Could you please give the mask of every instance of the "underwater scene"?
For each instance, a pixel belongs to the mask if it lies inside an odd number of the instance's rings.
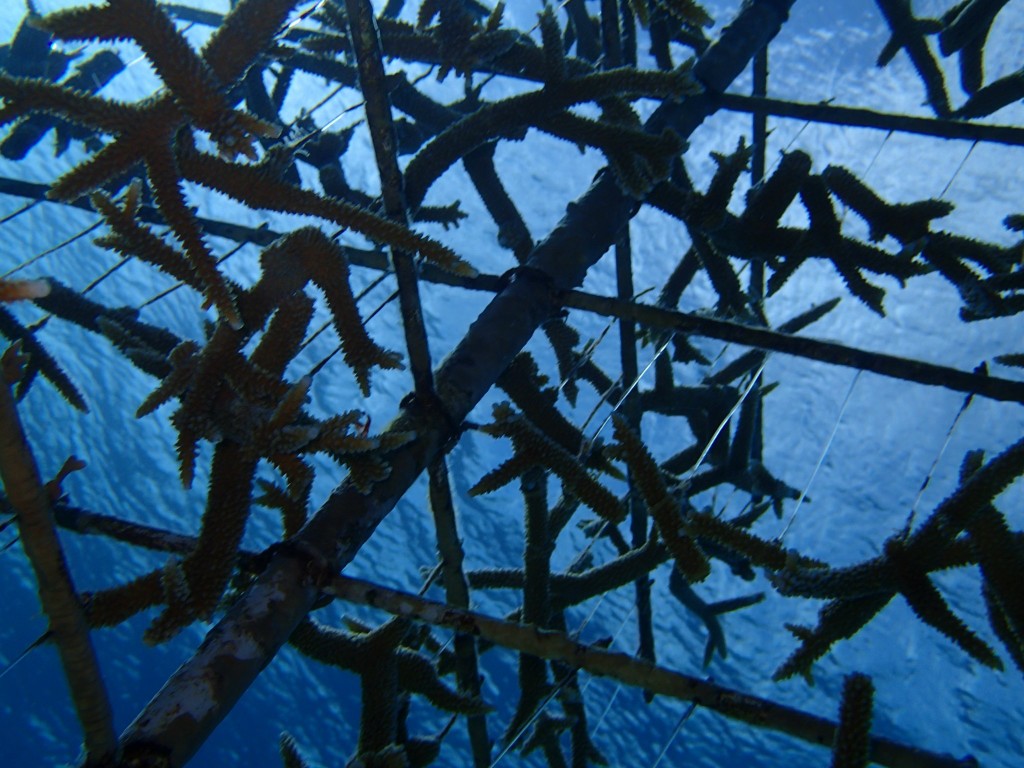
[[[1024,765],[1024,55],[1024,0],[182,0],[6,0],[0,4],[0,507],[0,765],[140,768],[490,766],[1015,768]]]

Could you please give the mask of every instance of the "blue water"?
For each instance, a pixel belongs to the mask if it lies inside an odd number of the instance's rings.
[[[993,454],[1021,436],[1023,407],[976,399],[949,433],[963,401],[962,395],[773,354],[763,376],[780,384],[765,402],[765,463],[777,477],[809,494],[785,533],[786,545],[841,566],[878,554],[880,543],[902,525],[926,476],[933,476],[916,506],[920,519],[953,489],[964,452],[980,447]],[[1019,766],[1024,747],[1024,680],[1012,666],[1003,674],[978,666],[896,600],[875,621],[816,665],[814,688],[799,680],[772,684],[771,673],[796,645],[784,623],[813,623],[819,605],[772,595],[759,605],[724,619],[730,656],[701,671],[705,631],[669,596],[667,570],[656,571],[653,592],[661,664],[833,718],[843,675],[855,670],[872,675],[877,692],[874,732],[931,750],[975,755],[985,767]],[[200,457],[193,491],[180,488],[168,406],[139,421],[132,414],[156,382],[128,365],[107,343],[65,323],[50,322],[39,336],[85,394],[91,412],[76,413],[44,382],[36,382],[20,409],[44,475],[51,476],[71,452],[89,463],[64,486],[79,507],[188,532],[202,511],[208,445]],[[996,242],[1014,241],[999,221],[1024,201],[1024,150],[834,127],[777,119],[768,140],[769,167],[782,149],[810,152],[817,172],[830,163],[849,167],[889,200],[909,201],[942,196],[958,206],[942,228]],[[887,35],[874,2],[800,3],[771,50],[770,95],[925,115],[923,89],[904,54],[882,71],[872,64]],[[313,765],[343,766],[357,739],[359,690],[355,676],[308,662],[286,647],[192,761],[192,766],[278,766],[277,734],[291,732]],[[582,675],[591,724],[616,697],[593,740],[615,766],[651,766],[664,749],[662,764],[705,767],[826,765],[827,752],[699,710],[672,736],[685,704],[660,698],[649,705],[634,691]],[[890,280],[885,321],[849,297],[812,331],[815,336],[969,369],[995,355],[1022,351],[1020,318],[963,325],[957,318],[960,297],[941,278],[918,278],[903,289]],[[37,648],[0,679],[0,742],[4,766],[48,766],[74,762],[81,739],[54,649]],[[503,443],[471,433],[449,458],[468,568],[519,564],[522,548],[521,502],[514,487],[477,499],[465,491],[508,452]],[[497,166],[536,239],[542,239],[604,161],[533,130],[525,141],[500,145]],[[93,635],[121,729],[204,637],[200,625],[153,649],[139,643],[149,616]],[[348,572],[414,590],[435,560],[432,527],[421,480],[376,532]],[[469,218],[454,231],[422,226],[485,272],[501,273],[513,265],[512,256],[495,245],[495,229],[459,166],[434,186],[427,202],[460,201]],[[87,212],[44,202],[0,226],[0,273],[93,225]],[[386,424],[410,384],[408,372],[374,372],[374,394],[365,403],[344,364],[336,360],[314,380],[309,409],[319,416],[359,406],[370,414],[375,428]],[[45,628],[28,565],[17,545],[0,556],[4,601],[0,633],[0,664],[10,664]],[[62,536],[77,587],[90,590],[118,583],[159,565],[163,559],[99,539]],[[686,245],[680,225],[646,208],[632,228],[637,289],[658,288]],[[487,298],[425,286],[424,309],[435,361],[457,341]],[[91,233],[47,255],[17,276],[54,275],[81,289],[117,261],[91,242]],[[570,626],[579,626],[593,612],[582,639],[615,636],[616,650],[636,649],[629,589],[569,611]],[[766,307],[775,323],[846,291],[831,267],[806,265]],[[722,113],[695,132],[685,159],[698,186],[706,185],[713,168],[710,151],[730,151],[749,129],[748,117]],[[999,17],[985,63],[989,78],[1019,69],[1024,3],[1012,1]],[[91,293],[100,302],[138,306],[170,285],[166,279],[131,263]],[[179,290],[143,310],[142,318],[189,338],[202,339],[200,298]],[[516,655],[493,650],[485,656],[486,698],[498,710],[491,732],[507,721],[516,700]],[[955,610],[995,648],[978,593],[978,575],[969,570],[935,579]],[[45,140],[21,163],[0,160],[0,176],[46,183],[83,157],[80,144],[58,159]],[[296,219],[247,211],[201,189],[187,191],[205,216],[287,230]],[[131,100],[150,94],[159,83],[138,52],[124,45],[122,58],[131,65],[102,93]],[[378,186],[367,135],[358,129],[345,163],[350,184],[373,193]],[[709,602],[767,588],[764,578],[747,585],[719,568],[698,591]],[[661,459],[678,450],[678,423],[651,419],[643,424],[645,436]],[[339,127],[359,120],[353,94],[344,92],[313,113],[319,126],[340,115]],[[392,304],[368,324],[384,347],[403,348],[397,312]],[[1024,525],[1024,490],[1019,482],[998,501],[1015,530]],[[291,114],[323,97],[323,84],[307,77],[285,104]],[[280,535],[275,520],[257,515],[247,534],[246,546],[263,547]],[[590,271],[587,290],[614,294],[614,266],[607,258]],[[466,738],[458,725],[445,743],[441,765],[465,765]],[[439,731],[446,719],[416,703],[411,721],[418,736]],[[242,281],[256,275],[258,250],[249,245],[227,263]],[[531,27],[540,3],[513,0],[506,12],[509,25]],[[684,310],[711,308],[717,297],[700,279],[683,297]],[[343,479],[340,469],[319,465],[313,508]],[[0,40],[9,40],[23,12],[18,1],[0,3]],[[497,616],[515,607],[508,595],[479,592],[474,607]],[[293,365],[296,375],[330,351],[335,341],[325,334]],[[574,311],[570,319],[585,338],[598,338],[606,321]],[[614,372],[619,356],[615,331],[597,348],[597,362]],[[584,543],[574,532],[558,543],[554,564],[563,568]],[[719,367],[742,350],[701,339],[698,344]],[[584,385],[578,405],[565,411],[580,424],[598,400]],[[1000,124],[1024,125],[1024,107],[1018,102],[994,116]],[[709,2],[717,33],[739,3]],[[764,520],[759,534],[779,536],[796,507],[789,502],[783,521]],[[461,83],[425,81],[430,93],[459,98]],[[333,605],[320,620],[378,616]],[[388,286],[369,293],[361,306],[364,316],[387,297]],[[916,14],[936,16],[950,4],[918,1]],[[552,360],[545,340],[530,343],[543,368]],[[24,199],[0,198],[0,218],[25,205]],[[471,418],[485,422],[498,396],[490,396]],[[677,366],[677,380],[694,383],[703,373]],[[498,80],[484,94],[493,99],[515,87]],[[502,765],[540,765],[513,752]],[[356,290],[376,275],[355,268]],[[26,322],[40,316],[32,307],[15,307]],[[199,45],[208,32],[198,26],[187,33]],[[850,212],[844,224],[857,234],[860,221]],[[43,13],[67,4],[38,0]],[[223,12],[226,1],[193,4]],[[210,238],[218,254],[233,244]],[[741,501],[716,497],[716,509]],[[641,350],[641,367],[651,359],[650,347]],[[956,101],[955,69],[947,68]],[[748,75],[733,90],[749,91]]]

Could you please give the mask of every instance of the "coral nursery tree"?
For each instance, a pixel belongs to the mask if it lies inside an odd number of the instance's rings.
[[[883,317],[917,281],[946,281],[964,322],[1011,322],[1023,307],[1022,216],[1008,209],[999,242],[972,239],[941,222],[954,208],[944,197],[892,202],[846,167],[797,149],[768,157],[769,125],[830,124],[998,147],[1024,144],[1024,130],[982,119],[1024,98],[1021,74],[986,75],[1005,3],[965,0],[924,19],[903,0],[863,4],[891,33],[877,41],[878,66],[913,65],[913,86],[931,114],[912,116],[771,98],[768,51],[793,12],[793,0],[750,0],[706,8],[690,0],[572,0],[536,9],[451,0],[372,7],[369,0],[238,0],[220,12],[148,0],[109,0],[42,10],[32,5],[0,58],[0,151],[20,168],[48,157],[50,135],[64,164],[42,184],[5,178],[6,226],[34,209],[91,211],[89,252],[116,257],[102,276],[83,258],[62,272],[5,245],[0,331],[8,341],[0,390],[5,525],[34,567],[49,629],[38,641],[58,648],[91,767],[185,765],[277,655],[293,652],[355,673],[360,683],[357,744],[335,744],[353,766],[490,765],[506,747],[553,766],[604,763],[592,677],[689,703],[680,726],[696,709],[825,748],[835,766],[952,766],[971,761],[872,732],[873,681],[851,667],[828,712],[801,709],[766,680],[812,679],[816,664],[900,602],[963,658],[1017,677],[1024,669],[1024,550],[1008,491],[1024,470],[1024,440],[965,455],[953,489],[901,528],[878,530],[872,556],[838,565],[786,540],[782,521],[809,498],[773,469],[771,405],[793,382],[768,380],[767,360],[788,357],[869,372],[917,389],[944,388],[971,402],[1024,403],[1019,333],[988,367],[969,370],[819,339],[806,329],[836,309],[829,299],[777,322],[771,306],[809,269],[840,275],[846,305]],[[138,421],[159,420],[166,443],[147,446],[153,461],[177,465],[186,510],[169,530],[144,514],[86,508],[76,496],[94,470],[71,458],[60,471],[24,437],[35,402],[56,390],[67,413],[96,406],[119,375],[148,382]],[[119,735],[94,645],[127,630],[138,649],[191,637],[204,621],[205,639]],[[818,601],[816,621],[759,627],[789,654],[776,670],[747,667],[746,688],[718,685],[704,669],[726,654],[722,613],[752,610],[766,597],[739,584],[757,577],[775,602]],[[433,517],[437,565],[424,571],[420,594],[398,591],[386,553],[369,583],[346,574],[362,547],[403,499]],[[568,156],[598,159],[591,186],[570,201],[541,186],[530,193],[565,214],[549,232],[530,231],[515,158],[541,136],[557,137]],[[458,490],[468,484],[471,498],[506,493],[503,514],[523,521],[520,565],[466,533]],[[578,605],[626,595],[635,647],[582,637]],[[658,663],[674,641],[660,617],[691,614],[706,628],[707,648],[687,665]],[[104,339],[125,371],[84,378],[61,328]],[[146,566],[103,585],[77,564],[112,539]],[[937,572],[972,573],[980,586],[979,613],[966,622],[932,576]],[[634,281],[651,237],[664,247],[656,296]],[[132,269],[160,293],[128,304],[107,288]],[[132,99],[117,89],[135,55],[150,68],[152,86]],[[690,147],[702,124],[729,113],[710,160]],[[518,687],[493,693],[491,657],[514,658]],[[428,313],[442,301],[462,337],[447,350]],[[448,466],[470,467],[481,449],[502,456],[453,489]],[[303,766],[312,745],[283,734],[280,760]],[[376,310],[391,313],[402,350],[385,349]],[[674,424],[672,445],[644,439],[658,419]],[[343,378],[350,398],[325,402],[317,388]],[[604,291],[580,291],[588,273],[606,275]],[[471,216],[449,192],[459,173]],[[193,308],[180,325],[163,307]],[[74,548],[70,569],[54,526]],[[369,410],[390,414],[390,424],[371,423]],[[655,212],[662,228],[637,225]]]

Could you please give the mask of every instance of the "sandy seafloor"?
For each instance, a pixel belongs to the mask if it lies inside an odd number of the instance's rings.
[[[1000,450],[1021,436],[1023,406],[976,399],[949,432],[964,399],[960,394],[773,354],[764,372],[765,382],[780,382],[765,403],[765,463],[775,475],[810,495],[785,533],[786,545],[839,565],[870,557],[904,522],[926,476],[932,479],[916,504],[919,520],[955,487],[958,465],[968,449]],[[704,631],[669,597],[665,569],[656,572],[653,597],[661,663],[833,718],[843,675],[856,669],[872,676],[876,687],[875,733],[933,750],[975,755],[987,768],[1011,768],[1024,752],[1024,682],[1016,668],[998,674],[972,661],[896,599],[870,626],[815,665],[815,688],[798,679],[775,685],[769,676],[795,646],[783,623],[813,623],[818,604],[770,595],[762,604],[725,619],[730,656],[701,671]],[[51,321],[40,337],[89,398],[90,414],[77,413],[39,381],[20,408],[45,476],[73,452],[90,466],[65,484],[74,502],[85,508],[184,531],[201,508],[209,446],[204,446],[193,491],[180,489],[167,407],[136,423],[133,410],[156,383],[112,354],[108,344],[65,324]],[[1013,239],[999,222],[1024,202],[1024,149],[821,126],[773,119],[768,151],[770,168],[782,149],[810,152],[817,172],[830,163],[847,166],[889,200],[908,201],[943,196],[958,207],[940,226],[955,232],[1006,243]],[[770,95],[924,115],[922,87],[903,53],[884,71],[872,66],[887,34],[874,2],[797,2],[790,22],[771,48]],[[311,663],[285,648],[193,760],[192,766],[278,766],[276,743],[282,729],[294,734],[312,765],[342,766],[355,745],[359,693],[355,677]],[[614,700],[594,739],[613,766],[651,766],[664,749],[662,764],[710,768],[826,765],[827,752],[699,710],[674,734],[684,704],[659,697],[648,706],[637,692],[583,676],[591,722]],[[820,337],[969,369],[997,354],[1023,351],[1021,318],[961,324],[958,294],[940,278],[925,276],[902,288],[888,280],[885,321],[851,298],[809,332]],[[36,649],[0,679],[0,762],[7,767],[51,766],[75,761],[80,737],[53,648]],[[558,221],[566,203],[584,191],[602,159],[531,131],[525,142],[501,144],[498,169],[538,241]],[[508,452],[505,444],[471,433],[449,459],[469,568],[518,563],[523,531],[515,487],[477,499],[465,490]],[[166,645],[151,649],[138,642],[149,619],[142,617],[94,636],[120,729],[201,640],[205,627],[196,625]],[[382,525],[348,571],[413,590],[436,557],[422,479]],[[484,272],[499,273],[513,265],[463,171],[456,166],[433,188],[427,202],[461,201],[470,218],[453,232],[433,231]],[[0,556],[3,585],[0,663],[6,666],[45,629],[27,562],[17,545]],[[92,215],[44,203],[0,226],[0,273],[92,225]],[[364,403],[343,364],[336,362],[313,381],[310,410],[321,415],[362,406],[382,426],[410,384],[408,373],[375,373],[373,396]],[[108,543],[63,537],[77,586],[96,589],[141,574],[162,560]],[[681,254],[681,227],[646,209],[633,222],[636,287],[658,287]],[[434,287],[424,290],[425,312],[435,360],[456,342],[487,298]],[[773,323],[846,291],[832,269],[808,264],[767,305]],[[80,288],[115,262],[85,236],[41,259],[21,275],[56,275]],[[583,640],[616,635],[615,649],[630,651],[637,642],[629,617],[631,589],[571,610],[568,621],[576,627],[592,612]],[[721,114],[694,133],[685,160],[699,187],[714,170],[709,151],[730,151],[750,128],[747,116]],[[1024,29],[1024,1],[1012,0],[997,20],[986,64],[989,79],[1018,70]],[[168,284],[147,269],[131,264],[94,291],[99,301],[138,305]],[[935,579],[955,610],[991,643],[975,571]],[[144,309],[143,318],[200,340],[198,298],[181,291]],[[0,175],[47,183],[81,157],[79,146],[55,159],[46,140],[22,164],[0,161]],[[515,655],[491,651],[484,662],[487,700],[507,716],[515,703]],[[188,192],[205,215],[283,229],[295,224],[284,217],[249,213],[201,191]],[[357,130],[346,164],[351,184],[372,192],[377,183],[366,133]],[[132,100],[151,92],[156,79],[140,60],[103,93]],[[763,577],[748,585],[718,568],[699,593],[710,601],[766,588]],[[643,432],[662,459],[679,449],[678,422],[649,419]],[[393,349],[403,347],[396,308],[390,305],[368,325],[375,338]],[[1024,523],[1024,491],[1018,482],[998,502],[1016,529]],[[608,256],[587,276],[587,290],[614,294],[614,268]],[[446,741],[440,765],[464,765],[466,738],[460,725]],[[442,728],[445,718],[415,703],[410,721],[421,736]],[[22,13],[20,1],[0,2],[0,40],[10,39]],[[540,2],[512,0],[507,11],[510,24],[531,27]],[[716,296],[699,280],[682,298],[686,310],[713,308]],[[311,78],[297,86],[285,109],[319,100],[323,88]],[[255,275],[257,250],[249,246],[227,263],[244,280]],[[264,547],[278,531],[264,516],[247,531],[247,546]],[[342,479],[339,470],[323,464],[314,489],[314,506]],[[492,615],[512,608],[509,595],[477,593],[475,607]],[[605,321],[573,312],[571,319],[585,338],[600,334]],[[702,339],[698,345],[721,364],[740,350]],[[333,345],[327,334],[296,365],[297,376]],[[784,520],[763,520],[757,531],[766,537],[780,534],[796,506],[789,502]],[[332,99],[313,114],[321,126],[352,103]],[[596,352],[609,371],[617,368],[615,332]],[[566,412],[580,423],[597,399],[585,385],[577,407]],[[993,116],[1001,124],[1024,124],[1024,106],[1018,103]],[[567,563],[581,543],[568,535],[556,550],[555,565]],[[708,2],[720,30],[739,3]],[[938,16],[949,3],[915,2],[918,16]],[[552,358],[545,341],[537,337],[530,347],[545,366]],[[449,81],[428,87],[457,99],[462,86]],[[703,372],[677,366],[677,380],[696,384]],[[503,765],[539,765],[538,758],[510,754]],[[363,313],[378,305],[391,288],[368,294]],[[24,205],[24,200],[0,199],[0,217]],[[955,104],[961,102],[953,65],[945,64]],[[484,93],[493,99],[509,86],[496,81]],[[863,224],[849,212],[848,231],[863,234]],[[374,275],[354,269],[354,283],[365,286]],[[994,365],[993,372],[1019,379],[1021,372]],[[487,421],[492,395],[473,416]],[[222,12],[227,0],[194,3]],[[59,7],[57,0],[36,0],[43,12]],[[749,73],[733,86],[749,92]],[[232,244],[212,240],[218,254]],[[336,125],[356,122],[354,111]]]

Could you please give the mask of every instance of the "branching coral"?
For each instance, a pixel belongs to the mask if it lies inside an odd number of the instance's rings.
[[[760,698],[704,680],[704,670],[746,639],[733,632],[756,611],[759,635],[785,634],[763,610],[782,599],[823,601],[815,627],[788,626],[797,643],[775,677],[812,676],[817,661],[872,625],[896,596],[953,651],[998,671],[1004,654],[1024,670],[1024,609],[1016,587],[1022,535],[1002,496],[1024,473],[1023,444],[966,458],[957,487],[920,526],[879,532],[875,555],[834,568],[774,519],[812,502],[780,458],[803,428],[779,434],[778,395],[804,385],[786,373],[774,380],[774,355],[811,359],[997,401],[1024,402],[1020,380],[813,339],[805,329],[835,310],[838,298],[786,306],[818,261],[840,292],[888,323],[906,285],[938,277],[954,287],[962,321],[1002,321],[1023,311],[1018,213],[1008,215],[998,244],[956,232],[950,196],[900,198],[804,143],[770,164],[766,47],[787,20],[791,0],[752,0],[720,29],[700,4],[682,0],[545,4],[533,29],[511,28],[501,2],[490,10],[462,0],[426,0],[403,16],[400,1],[377,13],[366,0],[241,0],[223,17],[153,0],[106,0],[28,19],[0,55],[0,151],[13,161],[27,156],[50,128],[70,162],[42,188],[12,183],[0,188],[90,210],[99,232],[86,251],[118,263],[96,280],[82,259],[54,278],[26,277],[46,253],[0,276],[0,332],[19,346],[4,362],[7,420],[40,373],[74,406],[97,403],[121,368],[90,379],[51,328],[92,334],[151,383],[131,406],[168,441],[146,446],[154,462],[173,460],[186,489],[178,534],[137,523],[138,515],[90,513],[71,504],[92,466],[64,484],[7,474],[31,457],[23,444],[5,443],[3,512],[18,520],[27,554],[40,570],[51,641],[81,659],[89,631],[116,627],[145,612],[150,624],[132,637],[159,644],[198,620],[214,623],[203,644],[115,741],[100,676],[74,660],[66,665],[87,738],[87,764],[183,766],[286,643],[313,661],[357,674],[359,721],[350,766],[491,765],[496,733],[510,749],[576,768],[623,759],[603,737],[587,676],[606,676],[653,696],[674,697],[731,719],[833,749],[833,765],[954,766],[957,760],[871,735],[872,681],[862,673],[847,676],[837,723],[790,707],[772,690]],[[1019,73],[987,81],[982,55],[1004,3],[963,2],[939,19],[917,19],[904,2],[876,2],[892,36],[878,63],[906,52],[933,112],[950,120],[893,121],[894,129],[973,137],[1013,136],[970,123],[1020,96]],[[421,591],[443,584],[445,603],[340,576],[400,501],[410,514],[429,503],[439,555]],[[539,207],[566,209],[550,232],[534,232],[515,158],[541,132],[604,166],[575,202],[558,198],[558,184],[527,184]],[[63,567],[52,537],[40,547],[27,532],[52,518],[65,527],[160,553],[83,590],[48,573]],[[724,92],[755,60],[754,140],[731,130],[708,155],[687,145],[700,123],[739,98]],[[639,653],[616,651],[611,638],[582,639],[575,606],[628,589]],[[937,571],[978,568],[990,634],[952,600]],[[124,43],[138,46],[160,88],[137,102],[117,98]],[[123,308],[103,284],[124,266],[160,281],[161,293]],[[314,613],[334,599],[394,613],[375,627]],[[390,539],[363,562],[383,584],[409,569]],[[517,660],[510,708],[503,709],[489,684],[503,648]],[[607,252],[615,260],[612,296],[577,291]],[[213,307],[205,328],[151,309],[176,291],[181,308]],[[966,97],[956,104],[937,62],[957,54]],[[507,461],[484,461],[465,497],[466,468],[493,447],[512,444]],[[303,766],[308,749],[286,734],[277,747],[286,766]],[[461,719],[468,725],[469,754],[454,756],[449,731]],[[403,333],[370,319],[395,297]],[[475,319],[460,315],[471,290],[493,294]],[[784,105],[813,121],[836,118],[832,106]],[[474,611],[502,589],[504,620]],[[464,168],[467,204],[442,198]],[[220,221],[219,197],[229,198],[246,221]],[[437,223],[485,232],[486,241],[441,232]],[[665,229],[652,234],[639,210],[658,208]],[[479,531],[508,523],[522,546]],[[216,27],[202,45],[179,21]],[[660,282],[656,307],[645,303],[642,279]],[[610,317],[606,330],[580,323],[580,312]],[[461,323],[465,336],[444,351],[438,341]],[[378,432],[370,424],[387,405],[395,418]],[[488,425],[470,421],[485,401],[494,416]],[[86,41],[87,59],[66,50],[68,41]],[[180,704],[198,690],[203,715]],[[442,730],[422,727],[434,715],[452,719]],[[765,573],[761,591],[734,588]],[[514,404],[491,400],[495,384]],[[1015,366],[1018,349],[994,361]],[[756,681],[771,671],[742,667]],[[841,503],[829,520],[854,513]],[[247,534],[266,549],[247,551]]]

